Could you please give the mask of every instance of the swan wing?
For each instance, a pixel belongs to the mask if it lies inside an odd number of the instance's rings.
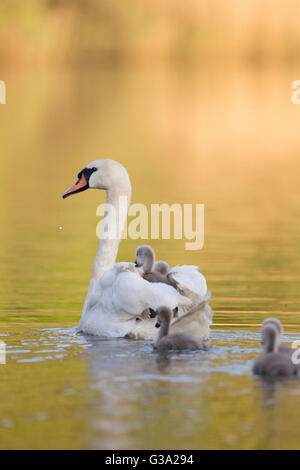
[[[170,269],[168,273],[168,277],[172,278],[178,283],[180,288],[184,294],[190,297],[189,293],[193,293],[195,295],[200,297],[204,297],[207,291],[207,286],[205,277],[198,271],[198,266],[190,265],[184,265],[182,266],[177,266]]]
[[[82,316],[79,329],[87,333],[108,336],[126,336],[136,339],[153,339],[156,332],[154,318],[144,318],[143,314],[149,307],[155,310],[160,306],[165,305],[172,309],[179,307],[179,311],[192,311],[193,306],[191,301],[188,297],[184,296],[171,286],[164,283],[151,283],[143,279],[135,269],[133,263],[118,263],[112,268],[106,271],[96,285],[89,296],[86,310]],[[195,333],[198,319],[198,313],[194,312],[181,323],[175,324],[176,331],[189,331],[205,340],[206,336],[202,330]]]
[[[102,297],[105,291],[109,292],[117,278],[120,273],[125,272],[134,272],[140,276],[140,272],[136,269],[133,263],[125,262],[121,262],[116,264],[111,268],[106,270],[103,274],[98,282],[92,288],[89,292],[86,300],[84,308],[83,313],[84,314],[98,303],[100,298]]]
[[[195,305],[185,314],[181,316],[172,323],[170,327],[170,334],[182,332],[188,333],[200,339],[205,342],[208,342],[209,338],[210,330],[210,326],[212,322],[213,312],[209,304],[210,299],[211,295],[211,291],[209,290],[202,300]]]
[[[150,283],[134,273],[126,272],[128,273],[121,273],[117,278],[112,287],[112,301],[113,305],[116,310],[126,312],[128,315],[141,316],[144,310],[151,308],[155,311],[160,305],[165,305],[172,309],[180,305],[189,305],[191,304],[190,300],[180,295],[173,287],[163,283]]]

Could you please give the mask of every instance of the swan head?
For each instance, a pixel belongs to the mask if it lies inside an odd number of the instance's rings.
[[[277,330],[280,337],[283,333],[283,328],[281,323],[279,319],[275,318],[266,318],[268,319],[264,320],[262,327],[262,332],[267,325],[273,325]],[[264,335],[262,334],[261,344],[264,344]]]
[[[84,191],[90,188],[93,189],[99,189],[108,190],[116,188],[122,193],[128,194],[131,187],[129,177],[127,172],[123,165],[111,159],[104,159],[100,160],[96,160],[90,163],[77,174],[78,179],[77,182],[66,191],[64,193],[62,197],[65,198],[73,194]]]
[[[145,274],[148,273],[152,272],[153,267],[155,259],[155,254],[153,249],[148,245],[142,245],[137,248],[136,253],[136,257],[135,266],[139,268],[139,267],[142,268]]]
[[[156,261],[154,265],[154,271],[158,272],[163,275],[166,275],[168,273],[169,269],[169,264],[167,262],[163,261]]]
[[[157,318],[156,322],[155,327],[158,328],[163,324],[165,325],[169,325],[171,321],[172,315],[172,313],[170,309],[166,306],[160,306],[156,311]]]

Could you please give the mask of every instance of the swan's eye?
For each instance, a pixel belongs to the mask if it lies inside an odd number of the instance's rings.
[[[97,171],[97,168],[95,167],[92,168],[93,171]]]

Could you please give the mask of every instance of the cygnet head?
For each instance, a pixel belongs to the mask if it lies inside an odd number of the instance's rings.
[[[168,273],[169,269],[169,264],[167,262],[163,261],[156,261],[154,265],[154,271],[159,273],[165,276]]]
[[[280,334],[278,330],[278,327],[271,323],[266,325],[265,325],[262,330],[262,342],[264,345],[264,349],[265,353],[277,352],[280,344]]]
[[[280,336],[283,334],[283,328],[281,323],[279,319],[275,318],[269,318],[265,319],[262,325],[262,333],[261,344],[264,344],[264,338],[263,331],[265,327],[269,325],[273,325],[277,330]]]
[[[155,259],[155,254],[152,248],[148,245],[142,245],[137,248],[136,253],[136,261],[135,263],[136,267],[141,267],[146,275],[147,272],[148,273],[152,272],[153,267]]]
[[[90,188],[108,190],[113,189],[117,190],[119,194],[125,194],[130,196],[131,188],[129,177],[127,172],[123,165],[111,159],[104,159],[100,160],[96,160],[90,163],[78,173],[78,181],[66,191],[63,193],[63,199],[69,196],[86,190]]]
[[[157,318],[155,326],[158,328],[163,324],[165,325],[169,325],[170,322],[172,317],[172,313],[170,309],[169,308],[165,306],[160,306],[156,311]]]

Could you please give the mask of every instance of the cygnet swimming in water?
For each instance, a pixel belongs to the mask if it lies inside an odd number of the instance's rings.
[[[203,342],[199,339],[189,334],[185,333],[180,333],[168,334],[171,320],[172,316],[172,312],[169,308],[165,306],[161,306],[156,310],[157,318],[157,322],[155,326],[160,329],[157,338],[155,342],[154,347],[158,352],[166,352],[172,350],[207,350],[207,348]]]
[[[291,359],[291,355],[279,350],[280,344],[280,338],[281,324],[278,323],[277,319],[269,319],[269,321],[264,322],[262,329],[262,344],[264,345],[264,349],[262,353],[260,353],[253,366],[253,373],[262,376],[275,378],[278,377],[291,377],[297,374],[297,369]]]
[[[177,283],[174,279],[170,279],[166,276],[168,269],[164,274],[162,273],[166,270],[166,266],[169,267],[167,263],[160,261],[154,264],[155,258],[155,254],[153,249],[148,245],[142,245],[137,248],[136,253],[136,260],[135,265],[143,270],[143,278],[149,282],[153,283],[158,282],[164,283],[170,285],[175,288],[177,288]]]
[[[268,325],[273,325],[277,328],[279,335],[279,339],[283,335],[284,331],[282,324],[279,319],[275,318],[266,318],[268,319],[264,320],[262,328],[262,333],[264,328],[264,327]],[[278,348],[278,352],[284,354],[288,355],[291,358],[295,351],[296,350],[287,345],[282,345],[280,344]],[[300,362],[299,364],[295,364],[296,369],[300,371]],[[261,343],[264,344],[264,343],[263,333],[262,336]]]

